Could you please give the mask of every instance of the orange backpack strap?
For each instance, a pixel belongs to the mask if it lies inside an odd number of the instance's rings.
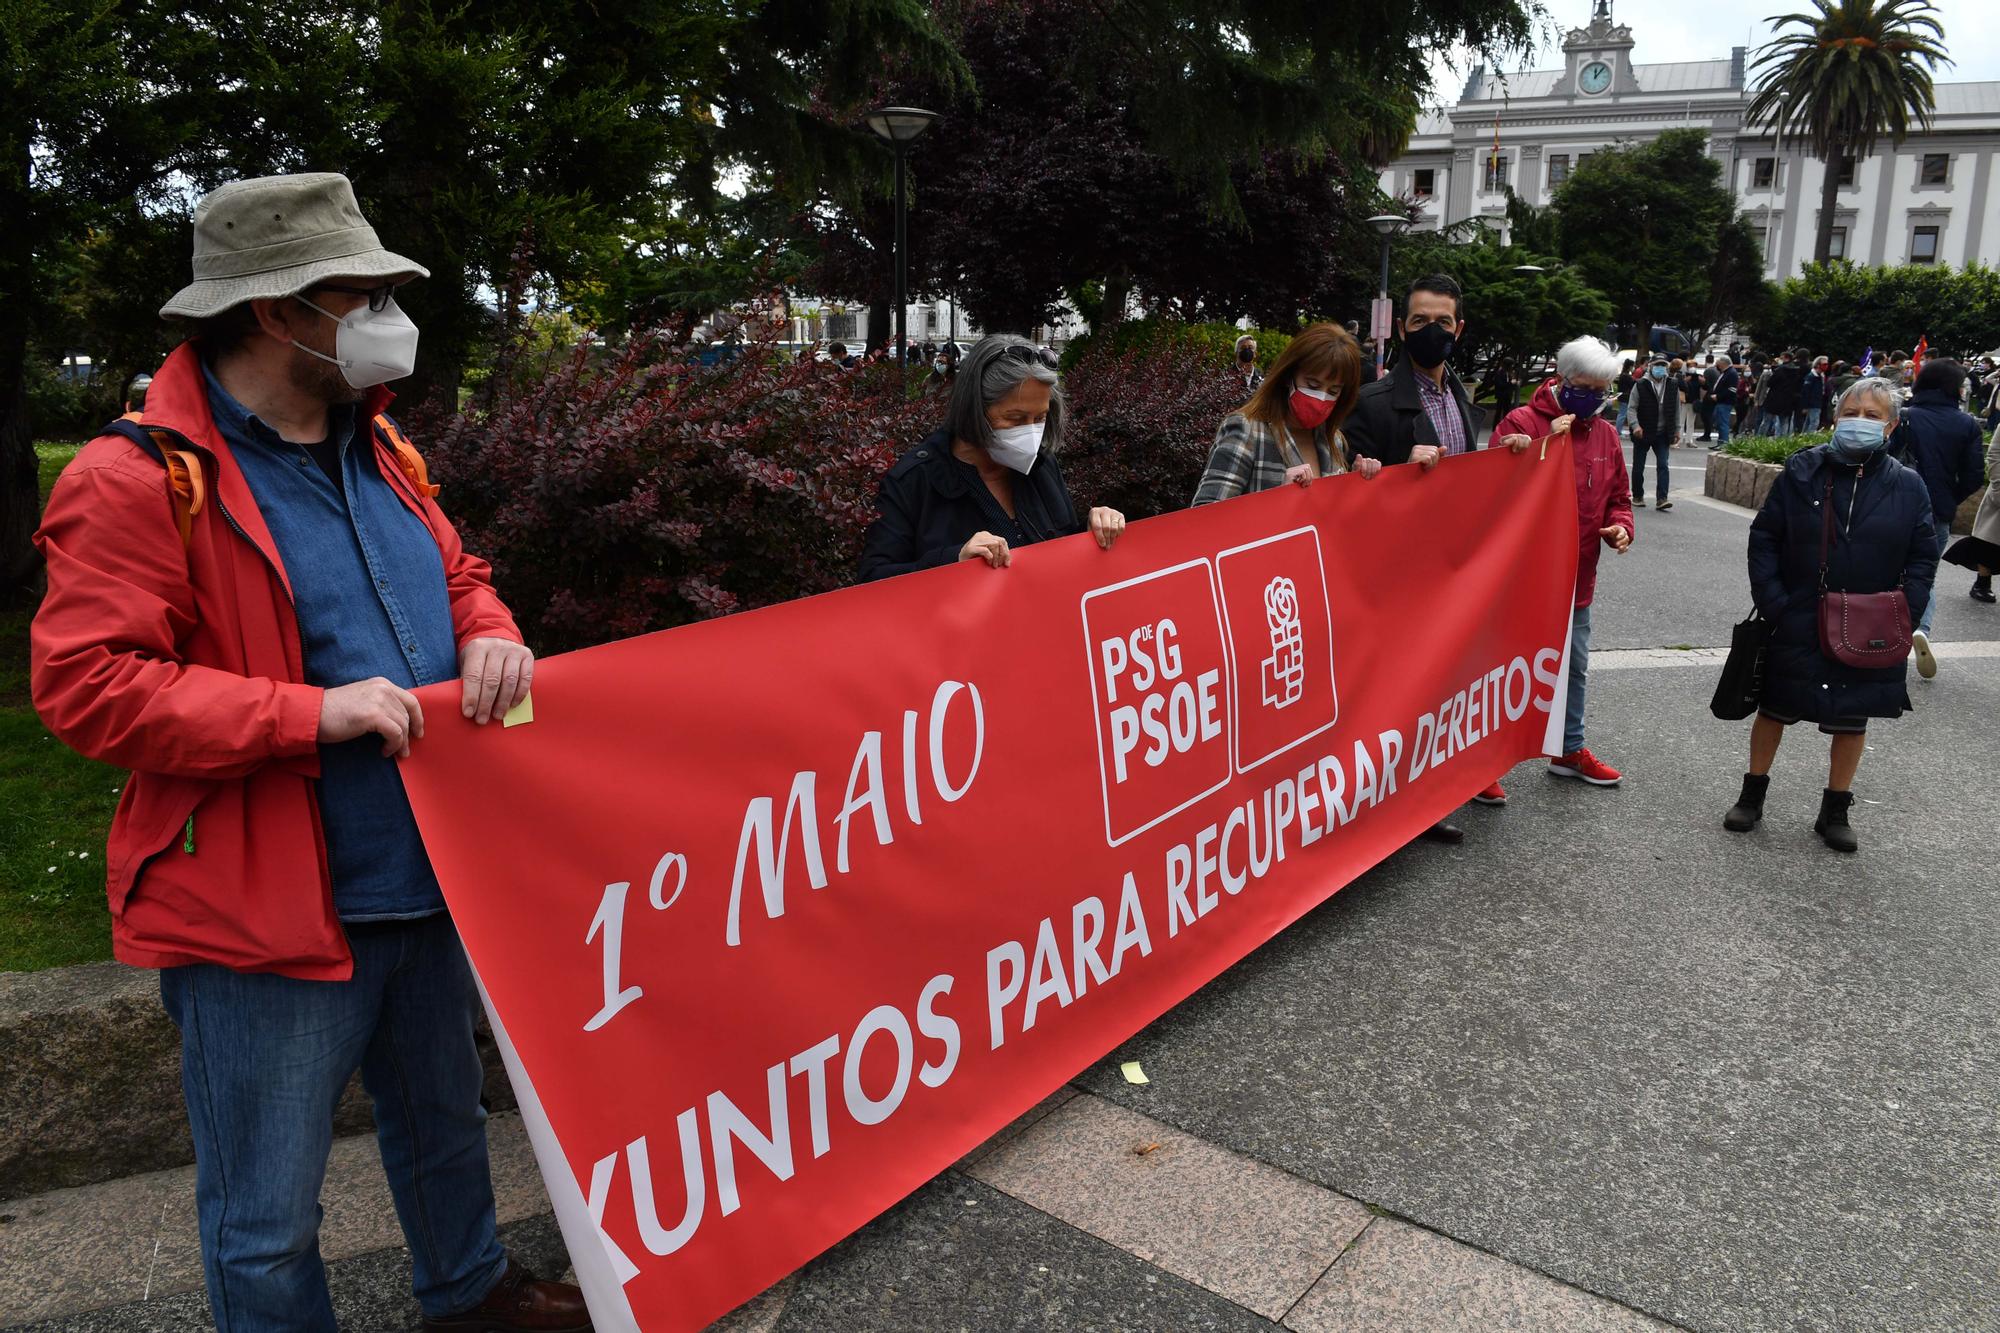
[[[429,481],[426,462],[419,452],[403,433],[398,425],[386,413],[374,417],[374,424],[389,444],[401,470],[419,494],[427,498],[434,498],[442,488]]]
[[[123,414],[109,429],[133,442],[160,461],[166,470],[175,521],[184,549],[191,545],[194,518],[205,508],[206,482],[200,459],[195,452],[180,447],[179,437],[164,429],[144,427],[138,412]]]

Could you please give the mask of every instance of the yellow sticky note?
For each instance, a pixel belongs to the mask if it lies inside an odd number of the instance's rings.
[[[503,728],[508,728],[534,722],[534,712],[532,694],[526,697],[514,708],[503,716]]]
[[[1128,1083],[1136,1085],[1145,1085],[1150,1082],[1138,1061],[1123,1062],[1120,1072]]]

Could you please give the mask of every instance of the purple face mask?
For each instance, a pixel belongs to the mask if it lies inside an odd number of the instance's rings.
[[[1593,416],[1601,409],[1606,397],[1605,391],[1579,388],[1565,384],[1559,388],[1557,395],[1560,406],[1568,413],[1583,417]]]

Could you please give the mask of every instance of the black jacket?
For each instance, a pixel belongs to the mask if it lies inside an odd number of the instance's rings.
[[[1883,453],[1870,460],[1857,483],[1856,469],[1835,459],[1829,444],[1793,453],[1750,528],[1748,563],[1752,594],[1759,612],[1771,625],[1763,698],[1772,711],[1817,721],[1854,717],[1896,717],[1909,708],[1905,663],[1882,669],[1848,667],[1823,654],[1818,642],[1819,560],[1827,479],[1832,476],[1835,523],[1826,587],[1834,591],[1879,592],[1904,588],[1913,626],[1929,602],[1939,555],[1927,497],[1917,474]]]
[[[1773,367],[1763,407],[1764,411],[1773,415],[1788,416],[1796,413],[1800,410],[1804,373],[1796,364],[1781,364]]]
[[[1962,502],[1981,487],[1985,472],[1981,431],[1977,420],[1959,409],[1954,395],[1935,389],[1913,393],[1903,413],[1894,443],[1897,456],[1921,476],[1929,494],[1932,515],[1939,521],[1949,520]]]
[[[1355,408],[1342,426],[1352,454],[1376,458],[1386,466],[1407,462],[1415,445],[1440,445],[1436,430],[1424,411],[1415,377],[1420,371],[1404,356],[1380,379],[1359,388]],[[1463,383],[1447,367],[1445,383],[1464,422],[1468,450],[1481,447],[1471,406]]]
[[[1647,443],[1674,442],[1680,435],[1679,410],[1680,386],[1672,376],[1656,381],[1649,374],[1638,381],[1633,391],[1632,411]]]
[[[1054,457],[1044,450],[1027,476],[1012,476],[1016,516],[1010,519],[987,488],[976,469],[953,456],[949,432],[941,427],[898,460],[879,485],[878,515],[865,534],[858,572],[864,581],[955,563],[965,542],[982,530],[1004,537],[1012,547],[1082,532],[1083,528]]]

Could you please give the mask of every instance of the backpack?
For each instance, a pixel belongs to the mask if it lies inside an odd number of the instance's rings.
[[[184,550],[191,545],[194,517],[204,510],[206,499],[206,478],[197,452],[181,447],[181,437],[168,429],[142,426],[140,412],[129,412],[107,426],[104,432],[126,438],[160,462],[166,470],[175,522]],[[426,461],[387,413],[374,416],[372,424],[389,445],[401,471],[420,496],[433,499],[442,488],[429,482]]]

